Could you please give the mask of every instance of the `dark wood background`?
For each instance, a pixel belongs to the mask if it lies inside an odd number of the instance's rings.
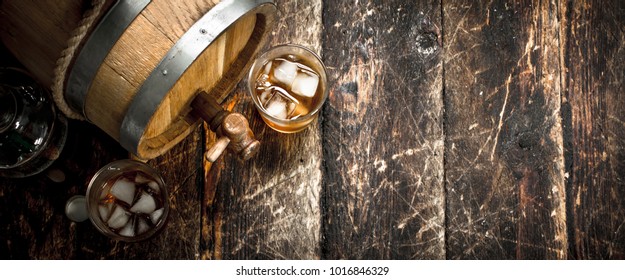
[[[11,259],[625,259],[625,1],[530,1],[399,1],[297,1],[277,0],[281,15],[268,45],[292,42],[310,47],[322,55],[330,77],[330,95],[318,121],[305,131],[294,135],[279,134],[264,125],[241,85],[223,105],[249,117],[253,129],[263,146],[257,158],[243,163],[229,155],[212,165],[202,160],[202,152],[214,142],[214,137],[204,126],[167,154],[148,163],[161,171],[169,185],[172,210],[167,228],[157,237],[141,243],[114,242],[98,233],[90,223],[73,223],[64,216],[64,203],[73,195],[85,193],[87,183],[96,170],[112,160],[129,157],[116,142],[88,123],[72,122],[69,143],[56,168],[66,169],[68,180],[57,185],[42,175],[20,180],[0,179],[0,258]],[[4,54],[3,65],[12,63]]]

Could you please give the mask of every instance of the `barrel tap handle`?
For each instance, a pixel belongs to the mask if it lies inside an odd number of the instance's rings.
[[[258,151],[260,146],[260,141],[256,140],[247,120],[244,116],[238,113],[232,113],[225,110],[221,107],[213,97],[204,91],[200,91],[192,102],[191,106],[195,115],[203,119],[217,135],[218,139],[213,147],[208,150],[205,155],[208,161],[215,162],[226,148],[237,155],[241,160],[247,160],[254,156]]]

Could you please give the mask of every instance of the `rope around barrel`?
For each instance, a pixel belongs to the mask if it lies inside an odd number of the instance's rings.
[[[61,57],[57,60],[56,67],[54,71],[54,76],[52,88],[52,92],[54,100],[58,108],[68,117],[74,119],[83,120],[85,119],[81,112],[76,112],[69,107],[64,98],[65,87],[65,83],[69,68],[74,58],[78,53],[79,47],[85,38],[87,34],[91,29],[102,12],[107,0],[93,0],[92,3],[93,8],[92,8],[85,13],[80,23],[79,27],[74,30],[68,42],[68,47],[61,53]]]

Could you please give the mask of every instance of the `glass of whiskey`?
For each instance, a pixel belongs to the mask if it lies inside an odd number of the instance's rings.
[[[250,70],[248,78],[248,89],[261,117],[269,127],[277,131],[285,133],[294,133],[304,130],[318,115],[321,108],[328,96],[326,68],[318,55],[312,51],[302,46],[289,44],[272,47],[256,59]]]
[[[152,236],[163,228],[169,212],[168,195],[167,188],[163,179],[158,172],[142,162],[131,160],[119,160],[102,167],[94,176],[88,185],[86,197],[86,206],[88,217],[97,229],[105,235],[115,240],[130,242],[142,241]]]

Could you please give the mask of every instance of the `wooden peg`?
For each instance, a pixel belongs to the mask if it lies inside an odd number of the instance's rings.
[[[219,139],[206,153],[206,158],[211,162],[216,161],[226,148],[237,155],[241,160],[247,160],[254,156],[258,151],[260,146],[260,141],[256,140],[247,120],[244,116],[238,113],[232,113],[223,109],[212,96],[202,90],[196,96],[191,105],[195,114],[206,121],[212,131],[216,132]]]

